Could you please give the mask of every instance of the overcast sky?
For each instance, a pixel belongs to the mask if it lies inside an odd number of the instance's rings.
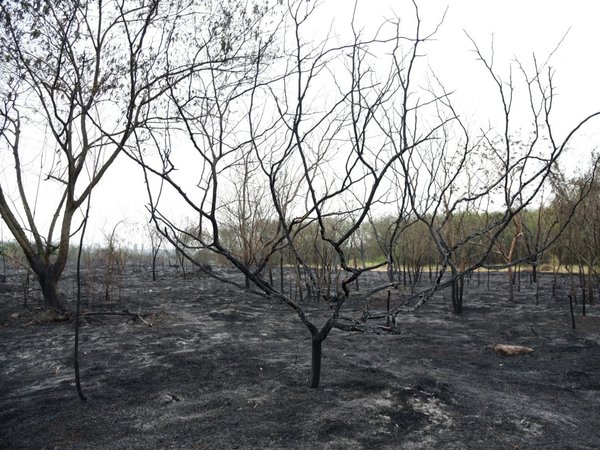
[[[465,31],[488,53],[494,36],[495,64],[499,71],[506,71],[514,57],[528,64],[534,51],[540,60],[545,60],[568,30],[566,38],[552,60],[552,66],[556,68],[555,83],[558,94],[554,107],[556,111],[555,122],[559,134],[564,132],[585,116],[600,108],[600,27],[597,22],[600,17],[600,2],[595,0],[576,0],[569,2],[558,0],[505,0],[501,2],[489,0],[428,0],[420,2],[420,12],[424,28],[431,29],[440,21],[448,6],[445,19],[435,41],[427,47],[427,62],[445,84],[447,90],[455,91],[455,100],[463,114],[476,120],[491,114],[489,108],[495,90],[472,52],[473,47],[466,35]],[[123,155],[93,194],[92,225],[88,231],[90,240],[102,241],[102,229],[107,230],[120,220],[128,219],[131,225],[143,223],[145,215],[146,192],[138,169]],[[358,23],[363,24],[366,30],[395,13],[409,26],[414,17],[412,4],[404,0],[365,0],[358,5]],[[314,27],[325,30],[332,22],[341,35],[347,30],[353,2],[348,0],[323,0]]]

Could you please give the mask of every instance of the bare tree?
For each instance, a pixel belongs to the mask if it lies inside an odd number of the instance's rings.
[[[223,227],[228,230],[229,238],[227,246],[244,265],[255,270],[262,258],[263,236],[273,235],[273,229],[278,226],[264,199],[269,194],[265,186],[255,182],[255,177],[260,168],[255,161],[251,161],[247,153],[233,169],[233,179],[229,180],[232,184],[232,195],[228,203],[224,204]],[[250,279],[246,277],[246,288],[250,288]],[[227,237],[223,233],[223,238]]]
[[[146,227],[148,235],[150,241],[150,245],[152,264],[152,281],[157,281],[157,273],[156,268],[158,255],[162,246],[164,242],[162,235],[156,229],[153,223],[149,222]]]
[[[106,247],[102,250],[101,254],[104,265],[103,285],[104,297],[104,301],[112,307],[114,302],[114,289],[121,291],[121,284],[123,275],[125,271],[126,257],[127,259],[126,251],[120,240],[117,230],[124,221],[120,220],[110,229],[103,232],[106,243]]]
[[[399,162],[401,153],[412,151],[429,140],[440,126],[436,124],[419,136],[409,137],[407,131],[420,105],[409,105],[412,88],[410,80],[421,44],[429,38],[416,25],[415,37],[406,38],[409,44],[405,49],[398,22],[390,22],[390,36],[365,38],[355,29],[353,42],[346,45],[323,43],[312,48],[303,42],[300,31],[313,12],[314,4],[298,2],[289,6],[284,26],[285,38],[275,41],[272,34],[263,34],[252,50],[249,71],[215,64],[210,76],[191,77],[190,84],[202,86],[205,97],[191,101],[188,91],[172,91],[171,98],[198,160],[197,172],[203,175],[193,192],[184,187],[178,173],[177,155],[160,151],[161,165],[157,167],[141,152],[137,155],[148,176],[154,174],[178,193],[198,218],[197,246],[205,248],[225,257],[264,295],[280,299],[294,310],[311,335],[312,345],[311,387],[319,386],[322,343],[334,327],[347,330],[360,328],[360,322],[341,316],[342,306],[352,294],[350,287],[361,275],[382,265],[356,267],[348,256],[373,205],[394,203],[394,199],[385,199],[392,175],[391,167]],[[252,168],[252,185],[264,186],[267,194],[261,197],[277,226],[263,230],[255,246],[252,264],[222,239],[231,195],[240,194],[227,174],[239,171],[239,167]],[[284,250],[290,253],[299,278],[307,280],[314,295],[320,298],[325,321],[320,327],[305,312],[301,303],[281,291],[263,275],[263,270],[271,259]],[[158,197],[150,192],[152,210],[159,228],[171,242],[193,259],[178,239],[181,231],[155,201]],[[406,137],[399,152],[390,145],[393,136],[380,138],[382,128],[389,123],[388,108],[396,102],[401,105],[400,122]],[[331,279],[320,277],[313,263],[315,247],[333,256],[343,275],[336,286],[331,287]],[[381,77],[370,68],[370,58],[391,53],[386,75]],[[320,243],[306,246],[309,229],[317,231],[309,234]],[[373,293],[362,292],[355,294],[365,298]],[[283,46],[281,52],[274,51],[274,44]]]
[[[493,65],[493,48],[491,57],[485,57],[477,45],[472,41],[475,53],[497,89],[501,121],[499,126],[472,133],[456,112],[430,151],[416,166],[421,169],[423,190],[419,190],[419,184],[411,181],[407,182],[414,211],[419,218],[426,223],[443,259],[442,268],[433,289],[423,293],[416,307],[429,299],[432,290],[452,285],[477,268],[507,268],[512,281],[512,267],[521,262],[530,260],[533,255],[524,255],[514,259],[517,244],[522,235],[521,215],[538,197],[550,180],[560,157],[583,127],[600,115],[598,111],[584,118],[570,130],[562,141],[557,140],[554,132],[551,113],[554,96],[553,71],[547,61],[540,65],[534,56],[530,72],[519,62],[515,63],[522,82],[518,82],[511,69],[507,81],[500,76]],[[476,227],[463,227],[459,235],[443,231],[458,212],[476,211],[481,221]],[[537,255],[547,249],[566,228],[574,214],[577,201],[556,228],[556,233],[535,249]],[[511,225],[516,227],[509,246],[503,249],[505,260],[499,264],[491,264],[488,259],[491,252],[502,247],[501,240]],[[524,129],[523,121],[517,121],[513,106],[520,91],[521,98],[528,99],[528,121],[531,130]],[[459,253],[469,247],[469,262],[459,268]],[[411,180],[410,171],[416,164],[408,159],[403,168],[406,179]],[[449,96],[440,98],[448,109],[455,112]],[[586,189],[582,189],[577,196],[580,202],[585,196]],[[443,275],[448,266],[451,270],[451,276],[444,279]],[[519,137],[512,136],[515,129],[519,131]],[[446,92],[440,83],[438,89]]]
[[[507,270],[508,301],[513,303],[514,299],[514,280],[513,263],[517,258],[517,250],[519,242],[523,236],[522,218],[519,215],[514,217],[512,223],[515,231],[509,235],[509,239],[507,244],[500,239],[496,240],[495,245],[495,250],[502,258]]]
[[[143,126],[164,119],[158,100],[167,89],[185,79],[191,71],[205,64],[198,52],[187,52],[190,39],[195,39],[198,47],[217,40],[222,47],[227,45],[226,33],[222,32],[225,9],[213,10],[189,1],[135,0],[93,0],[82,2],[21,2],[9,0],[0,4],[1,31],[0,36],[0,134],[3,166],[11,161],[14,168],[12,179],[0,186],[0,214],[23,251],[41,286],[46,306],[62,309],[57,286],[66,263],[77,212],[118,156],[129,144],[133,135]]]
[[[549,241],[555,227],[560,223],[550,209],[545,203],[543,192],[540,197],[539,206],[534,210],[525,212],[522,223],[523,231],[523,237],[527,254],[531,256],[529,263],[531,267],[531,283],[538,283],[538,267],[543,259],[545,243]]]
[[[546,154],[533,145],[524,153],[515,155],[508,139],[501,149],[488,131],[473,138],[450,101],[450,96],[440,84],[425,90],[414,83],[420,56],[437,27],[424,31],[416,4],[412,35],[402,35],[399,20],[388,20],[374,36],[365,36],[351,23],[353,38],[349,43],[334,42],[332,38],[309,44],[302,32],[314,13],[313,2],[290,2],[281,26],[259,28],[251,40],[241,33],[232,44],[232,51],[246,58],[212,65],[209,73],[191,74],[187,88],[170,90],[169,102],[177,112],[177,123],[189,141],[176,152],[156,146],[153,158],[140,149],[136,156],[146,174],[151,209],[158,230],[192,262],[194,249],[203,248],[222,256],[252,283],[254,292],[286,303],[296,314],[311,336],[311,387],[320,385],[322,343],[334,328],[347,331],[394,331],[388,319],[408,308],[419,308],[435,294],[484,264],[500,235],[535,197],[573,133],[596,115],[584,119],[561,144],[553,144]],[[424,225],[442,258],[441,268],[429,286],[403,296],[394,277],[369,289],[354,290],[350,287],[365,273],[392,264],[396,238],[382,238],[382,262],[355,264],[351,254],[371,216],[394,212],[391,236],[412,220]],[[234,201],[238,219],[253,220],[246,201],[247,191],[234,184],[242,167],[242,174],[251,174],[251,190],[267,193],[254,199],[254,211],[277,225],[262,228],[258,235],[245,233],[239,239],[252,239],[252,260],[222,237]],[[263,272],[271,260],[284,251],[290,254],[299,279],[308,280],[312,294],[321,300],[318,314],[308,314],[303,302],[280,290]],[[443,227],[460,211],[476,211],[498,194],[503,201],[497,214],[490,214],[480,227],[464,229],[449,242]],[[194,239],[194,246],[184,242],[167,203],[161,202],[167,190],[178,195],[197,225],[187,236]],[[333,267],[339,267],[341,275],[335,286],[319,273],[314,253],[333,255]],[[397,291],[391,311],[372,311],[368,301],[379,293]],[[484,59],[484,66],[497,82],[508,128],[510,104],[504,85]],[[526,78],[530,89],[539,81],[547,119],[552,93],[541,86],[541,67],[533,78]],[[477,249],[464,264],[457,257],[466,246]],[[182,174],[184,167],[192,167],[196,176],[191,185]],[[212,276],[244,288],[237,280],[214,272]],[[163,140],[159,130],[150,130],[157,143]],[[314,245],[306,245],[310,235]],[[190,95],[201,90],[202,96]]]
[[[562,185],[556,189],[557,193],[553,206],[556,215],[563,215],[568,214],[578,205],[571,224],[565,233],[561,235],[559,240],[553,251],[556,258],[560,257],[561,262],[571,276],[571,299],[576,302],[578,298],[575,287],[576,275],[579,279],[583,312],[585,316],[586,303],[592,303],[594,298],[594,281],[598,284],[598,269],[600,237],[598,210],[599,191],[597,177],[598,159],[592,161],[591,166],[586,172],[579,174],[572,180],[566,180],[561,176]],[[581,192],[587,192],[583,198]]]

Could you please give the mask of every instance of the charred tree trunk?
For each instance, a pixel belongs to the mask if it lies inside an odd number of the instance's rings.
[[[576,328],[574,311],[573,302],[573,297],[570,293],[568,296],[569,300],[570,312],[571,316],[572,328],[574,329]]]
[[[387,296],[387,302],[386,309],[387,313],[386,320],[386,325],[389,329],[390,325],[390,314],[389,316],[390,310],[390,303],[391,293],[388,289]]]
[[[157,278],[156,273],[156,265],[158,253],[158,250],[152,252],[152,281],[155,282],[156,282]]]
[[[538,279],[537,272],[537,262],[535,262],[531,264],[532,268],[532,275],[531,279],[532,283],[537,283]]]
[[[304,283],[306,287],[307,293],[307,298],[309,299],[313,299],[314,302],[318,302],[319,300],[318,295],[315,295],[313,292],[312,286],[308,280],[305,280]]]
[[[359,278],[357,278],[355,282],[355,289],[358,293],[360,291]],[[354,252],[353,257],[353,259],[354,267],[357,268],[357,261],[356,252]]]
[[[395,272],[393,263],[391,259],[388,261],[387,270],[388,278],[391,283],[394,283],[395,277]]]
[[[3,266],[3,271],[2,280],[4,283],[7,279],[7,275],[6,258],[4,251],[0,251],[0,254],[2,258]],[[1,242],[3,246],[3,239],[4,238],[0,239],[0,244]]]
[[[581,270],[581,281],[582,301],[582,316],[586,316],[587,287],[586,282],[586,277],[585,273],[583,269],[579,269]]]
[[[302,303],[303,299],[304,301],[304,295],[302,287],[303,282],[302,279],[299,269],[297,269],[296,272],[296,293]]]
[[[58,277],[56,276],[52,266],[35,270],[42,292],[46,307],[61,310],[65,310],[60,300],[58,288]]]
[[[513,271],[511,266],[509,266],[507,270],[508,286],[508,301],[510,302],[514,302],[514,276]]]
[[[585,268],[582,264],[579,267],[579,273],[580,283],[582,302],[582,315],[584,316],[586,315],[587,289],[587,278],[585,272]]]
[[[26,271],[22,281],[23,304],[24,309],[29,310],[29,301],[28,303],[29,287],[30,275],[29,271]]]
[[[88,197],[88,199],[85,217],[79,243],[79,248],[77,253],[76,268],[76,302],[75,325],[74,359],[74,369],[77,393],[81,401],[86,401],[87,399],[82,390],[80,373],[79,358],[80,317],[81,307],[81,299],[82,295],[81,288],[81,262],[83,243],[88,221],[91,201],[91,197]]]
[[[280,266],[280,287],[282,295],[285,291],[284,282],[284,267],[283,254],[280,254],[280,262],[279,260]]]
[[[312,357],[311,362],[310,385],[311,388],[318,388],[320,381],[321,366],[322,356],[322,344],[323,340],[319,333],[315,334],[313,332],[312,337]]]
[[[180,264],[182,271],[182,275],[184,280],[187,280],[187,276],[185,266],[185,261],[183,258],[180,263]]]
[[[456,314],[461,314],[463,310],[463,298],[464,282],[464,278],[460,278],[460,279],[453,282],[451,286],[451,295],[453,311]]]

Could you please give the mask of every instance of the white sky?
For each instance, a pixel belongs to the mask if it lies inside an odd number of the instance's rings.
[[[554,81],[557,91],[554,122],[560,137],[577,122],[600,107],[600,2],[595,0],[506,0],[502,1],[482,0],[422,0],[419,5],[421,17],[426,30],[432,29],[439,21],[448,5],[448,13],[435,41],[427,45],[427,61],[450,92],[454,91],[454,102],[469,120],[476,122],[492,117],[489,105],[493,103],[494,88],[472,51],[472,45],[465,34],[465,30],[488,55],[493,34],[494,40],[496,68],[506,73],[511,62],[515,57],[526,63],[530,63],[532,52],[536,53],[540,61],[545,59],[569,29],[567,37],[550,63],[556,70]],[[88,241],[103,241],[102,230],[109,230],[118,221],[125,219],[131,224],[122,228],[128,230],[131,240],[139,238],[139,226],[145,222],[146,191],[140,171],[124,155],[112,168],[93,194],[92,223],[88,231]],[[385,17],[393,17],[393,11],[409,25],[413,19],[412,3],[405,0],[362,0],[359,5],[357,20],[367,30]],[[327,29],[332,20],[339,34],[347,32],[353,2],[346,0],[323,0],[317,14],[315,33]],[[580,156],[573,152],[571,160],[576,163]],[[582,164],[587,164],[588,159],[582,159]],[[4,238],[8,234],[4,226]]]

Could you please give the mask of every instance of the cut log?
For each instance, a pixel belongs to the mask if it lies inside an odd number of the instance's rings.
[[[497,344],[493,346],[493,350],[497,353],[504,356],[517,356],[531,353],[533,350],[532,348],[524,346],[504,344]]]

